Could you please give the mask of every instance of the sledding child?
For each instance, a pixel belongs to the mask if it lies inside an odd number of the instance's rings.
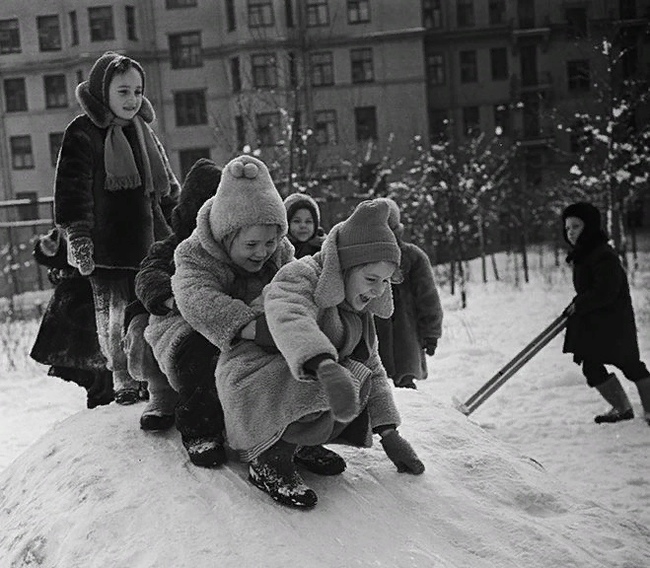
[[[390,280],[399,267],[400,250],[388,223],[389,208],[385,202],[367,201],[360,204],[347,220],[336,225],[325,239],[321,252],[292,262],[281,268],[264,293],[264,311],[272,337],[280,353],[269,353],[253,342],[239,342],[221,354],[216,373],[217,385],[224,410],[228,445],[238,452],[240,458],[249,463],[249,480],[283,505],[306,508],[313,507],[317,501],[316,493],[305,484],[295,466],[304,464],[293,455],[297,448],[308,446],[323,448],[321,444],[342,440],[361,446],[371,446],[373,432],[379,434],[385,451],[400,472],[423,473],[424,466],[410,445],[396,430],[401,421],[392,396],[392,389],[378,355],[373,316],[389,317],[392,311]],[[310,471],[332,475],[345,469],[344,459],[333,453],[322,458],[330,464]]]
[[[112,374],[116,403],[131,404],[143,397],[140,384],[129,375],[125,353],[122,344],[125,307],[134,299],[134,278],[141,262],[154,242],[168,235],[170,214],[177,201],[179,186],[172,172],[161,144],[149,125],[155,117],[152,106],[144,96],[145,75],[138,62],[116,53],[106,52],[94,63],[87,80],[77,85],[76,96],[84,112],[73,120],[65,130],[55,176],[54,208],[56,225],[65,233],[69,262],[83,275],[89,277],[93,292],[99,344]]]
[[[433,356],[442,333],[443,312],[431,265],[426,253],[416,245],[403,240],[404,226],[400,221],[400,211],[396,202],[388,198],[379,198],[388,204],[390,211],[388,223],[396,238],[401,251],[400,271],[402,278],[401,282],[392,284],[394,311],[389,319],[375,318],[380,356],[387,373],[397,387],[416,389],[415,380],[425,380],[428,375],[427,364],[425,355]]]
[[[323,230],[320,226],[320,211],[317,203],[312,197],[305,193],[293,193],[283,201],[287,212],[288,232],[288,238],[295,248],[295,258],[301,258],[307,255],[312,255],[320,251],[325,235]]]
[[[205,441],[220,434],[223,422],[214,384],[214,368],[216,364],[217,348],[196,332],[183,320],[174,304],[171,286],[171,277],[174,271],[173,254],[178,243],[188,237],[195,227],[198,210],[206,200],[215,194],[222,173],[213,161],[201,157],[192,167],[185,178],[178,203],[172,212],[171,221],[173,233],[165,239],[153,244],[135,279],[135,290],[139,301],[130,305],[127,311],[133,315],[127,326],[125,345],[130,374],[135,378],[147,381],[150,398],[140,418],[140,427],[145,430],[164,430],[173,426],[178,414],[177,426],[193,463],[202,466],[213,466],[214,457]],[[188,350],[197,345],[203,349],[188,361],[192,365],[187,369],[176,369],[176,374],[193,378],[180,381],[182,388],[178,395],[160,368],[149,344],[145,341],[144,332],[152,319],[151,337],[157,338],[162,335],[169,341],[168,331],[172,330],[176,333],[172,342],[186,345]]]
[[[562,214],[565,239],[571,247],[567,260],[573,267],[573,281],[576,295],[565,313],[569,316],[564,343],[563,352],[572,353],[574,361],[582,366],[588,385],[597,389],[605,400],[612,406],[611,410],[595,417],[595,423],[611,423],[632,419],[634,415],[630,402],[616,375],[607,371],[605,365],[612,365],[620,369],[627,379],[635,383],[640,396],[646,422],[650,425],[650,373],[640,358],[634,313],[626,273],[616,253],[607,242],[607,236],[601,227],[600,213],[597,208],[587,202],[577,202],[566,207]]]
[[[263,317],[256,325],[256,319],[262,312],[249,306],[281,266],[293,259],[293,247],[285,237],[287,228],[286,215],[282,200],[265,165],[254,157],[244,155],[231,161],[224,167],[216,194],[203,204],[196,219],[196,227],[189,237],[178,245],[174,254],[175,272],[171,279],[174,301],[183,319],[178,322],[180,332],[170,326],[162,330],[153,316],[145,333],[163,370],[176,390],[188,397],[186,417],[177,414],[177,425],[183,435],[183,441],[190,454],[207,452],[213,459],[210,465],[215,466],[227,461],[223,443],[223,424],[214,388],[214,360],[210,357],[215,351],[226,352],[245,339],[249,342],[264,329]],[[185,435],[182,424],[184,419],[189,423],[197,421],[211,411],[211,436],[196,440],[200,447],[192,448],[193,439]],[[193,345],[183,338],[183,325],[191,327],[203,341]],[[208,372],[212,390],[208,389],[206,376]],[[206,398],[206,391],[214,398]],[[199,408],[194,415],[191,408]]]

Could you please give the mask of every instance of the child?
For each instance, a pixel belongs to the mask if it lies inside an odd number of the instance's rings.
[[[314,446],[343,439],[356,445],[371,446],[372,432],[380,434],[385,452],[400,472],[423,473],[424,466],[408,443],[396,430],[400,419],[386,374],[378,355],[372,315],[388,318],[392,310],[390,282],[399,265],[401,251],[387,223],[389,211],[386,203],[367,201],[360,204],[349,219],[335,226],[325,240],[321,252],[288,264],[280,270],[265,291],[264,308],[270,331],[280,353],[268,353],[252,342],[241,342],[222,352],[217,368],[217,386],[224,409],[228,443],[249,465],[249,480],[283,505],[306,508],[316,505],[317,496],[303,481],[295,466],[294,451],[301,446]]]
[[[400,221],[400,211],[396,202],[388,198],[379,198],[388,204],[390,211],[388,223],[396,238],[401,251],[400,269],[402,281],[392,285],[394,308],[393,314],[390,319],[375,318],[379,346],[379,354],[389,376],[397,387],[416,389],[415,380],[425,380],[429,374],[425,355],[433,356],[442,333],[443,312],[431,265],[425,252],[416,245],[403,240],[404,225]]]
[[[636,384],[644,410],[646,422],[650,425],[650,374],[644,363],[640,359],[634,313],[626,274],[615,251],[607,243],[607,236],[601,228],[600,214],[597,208],[585,201],[568,205],[562,214],[565,239],[572,248],[566,260],[573,266],[573,279],[576,295],[565,313],[569,316],[563,351],[574,354],[574,361],[582,366],[588,385],[597,389],[605,400],[612,406],[611,410],[595,417],[595,423],[611,423],[632,419],[634,415],[630,402],[616,375],[607,371],[604,364],[610,364],[619,368],[627,378]]]
[[[144,94],[144,72],[136,61],[108,51],[96,61],[87,80],[78,85],[76,95],[84,113],[73,120],[66,128],[56,169],[54,203],[56,225],[64,231],[68,247],[69,262],[84,276],[89,276],[93,292],[99,344],[112,374],[116,402],[129,405],[140,399],[140,384],[129,375],[122,340],[125,307],[134,299],[133,281],[141,261],[153,243],[170,234],[168,222],[179,193],[179,186],[170,168],[162,146],[149,126],[154,118],[154,111]]]
[[[283,201],[287,212],[288,232],[288,238],[295,248],[295,258],[301,258],[307,255],[313,255],[320,250],[325,236],[320,224],[320,212],[317,202],[310,196],[305,193],[295,193],[290,195]]]

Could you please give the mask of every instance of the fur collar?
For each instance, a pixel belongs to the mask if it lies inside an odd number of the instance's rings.
[[[76,86],[75,95],[77,100],[84,112],[97,127],[104,129],[110,125],[115,115],[111,110],[94,96],[89,92],[89,83],[85,81]],[[143,97],[143,102],[138,114],[146,123],[151,123],[155,118],[155,112],[151,104],[146,97]]]

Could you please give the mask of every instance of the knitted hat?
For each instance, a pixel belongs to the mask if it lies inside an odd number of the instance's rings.
[[[226,236],[246,226],[269,224],[280,226],[282,236],[287,233],[286,211],[281,197],[272,180],[268,169],[263,162],[249,155],[242,155],[230,161],[223,169],[216,195],[210,209],[209,220],[211,231],[215,240],[221,240]]]
[[[314,229],[315,233],[320,224],[320,212],[317,202],[312,197],[305,193],[293,193],[284,200],[284,205],[287,212],[287,220],[289,224],[293,216],[299,209],[306,209],[311,213],[314,223]]]
[[[339,225],[337,245],[341,268],[344,270],[358,265],[381,261],[392,262],[399,266],[401,257],[401,252],[394,234],[388,224],[390,208],[386,200],[375,199],[366,201],[359,204],[350,217]]]
[[[398,205],[393,199],[389,198],[381,197],[383,198],[377,198],[376,201],[381,202],[386,202],[389,207],[389,212],[388,225],[392,231],[399,235],[404,231],[404,225],[400,221],[401,213]]]

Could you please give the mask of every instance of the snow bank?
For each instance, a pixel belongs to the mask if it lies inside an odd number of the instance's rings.
[[[515,568],[569,567],[638,568],[650,566],[650,530],[593,502],[574,498],[560,483],[533,460],[512,450],[455,410],[412,391],[398,395],[403,414],[423,412],[422,404],[431,417],[425,428],[401,430],[415,445],[428,469],[420,478],[397,473],[378,446],[369,450],[341,448],[348,462],[348,471],[334,479],[305,474],[305,479],[319,494],[319,505],[311,512],[284,509],[247,482],[245,467],[237,462],[219,470],[202,470],[188,463],[176,431],[154,435],[140,431],[136,424],[143,406],[119,407],[115,405],[81,412],[61,422],[0,473],[0,567],[32,566],[55,567],[204,567],[327,568],[338,567]]]

